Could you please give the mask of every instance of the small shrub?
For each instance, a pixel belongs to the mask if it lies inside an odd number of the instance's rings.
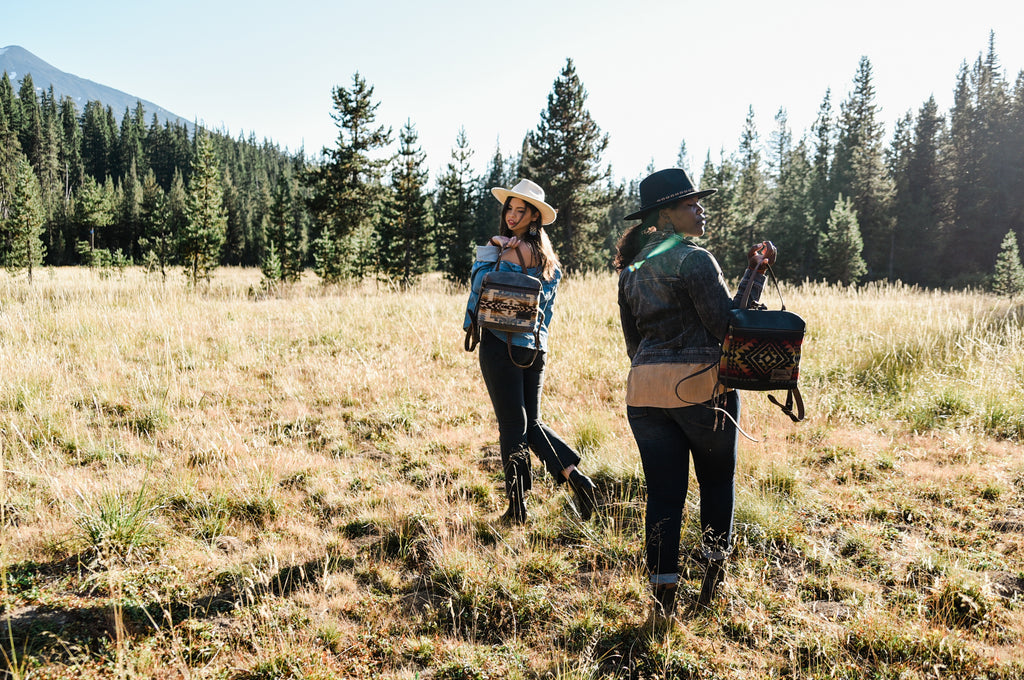
[[[791,498],[796,495],[797,485],[796,472],[791,469],[778,467],[773,465],[766,476],[760,484],[763,491],[772,493],[785,498]]]
[[[989,484],[979,491],[979,497],[984,500],[993,502],[998,501],[1003,494],[1003,490],[1001,486],[994,484]]]
[[[929,602],[931,618],[948,626],[958,628],[969,628],[978,626],[985,621],[990,609],[990,604],[980,590],[972,586],[960,585],[948,583],[933,595]]]

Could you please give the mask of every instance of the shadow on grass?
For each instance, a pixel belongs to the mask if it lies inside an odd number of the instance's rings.
[[[353,567],[353,558],[333,555],[285,567],[263,582],[255,583],[238,578],[191,601],[149,602],[128,602],[111,597],[93,598],[94,605],[82,598],[69,594],[67,600],[80,600],[83,604],[33,604],[17,607],[5,603],[0,610],[0,676],[21,669],[30,658],[45,662],[71,661],[85,654],[103,656],[122,632],[134,637],[155,635],[161,626],[172,625],[188,619],[214,618],[240,607],[251,606],[266,598],[287,596],[297,590],[318,581],[330,572]],[[11,565],[6,569],[8,583],[23,591],[37,587],[39,581],[60,579],[86,570],[84,555],[75,556],[49,563],[28,562]]]

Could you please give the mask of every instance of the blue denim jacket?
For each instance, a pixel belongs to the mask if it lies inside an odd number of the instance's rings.
[[[501,249],[496,246],[478,246],[477,257],[472,267],[470,276],[471,288],[464,319],[464,330],[468,328],[471,322],[469,312],[476,308],[484,275],[494,269]],[[540,324],[539,335],[541,351],[547,352],[547,341],[549,328],[553,315],[553,307],[558,284],[561,278],[561,271],[557,267],[551,281],[542,278],[540,268],[526,268],[525,273],[539,278],[542,283],[540,303]],[[510,336],[511,344],[535,350],[535,339],[533,333],[519,333],[513,334],[487,329],[504,343]],[[524,272],[520,264],[503,260],[498,265],[500,271]]]
[[[621,322],[628,354],[633,365],[667,363],[712,364],[720,359],[721,347],[727,328],[729,311],[740,306],[742,294],[751,276],[755,277],[747,307],[757,306],[765,278],[746,269],[735,298],[731,297],[719,265],[711,254],[688,239],[667,231],[656,232],[629,268],[620,273],[618,298]]]

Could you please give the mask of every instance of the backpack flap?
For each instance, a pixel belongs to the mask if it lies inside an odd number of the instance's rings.
[[[783,310],[742,309],[730,311],[730,322],[723,344],[719,370],[719,381],[727,387],[761,391],[797,388],[801,347],[805,329],[805,321],[796,314]]]
[[[542,285],[538,278],[523,273],[507,271],[494,271],[486,274],[483,280],[476,315],[478,325],[482,328],[488,328],[509,333],[534,333],[539,325],[540,301]]]

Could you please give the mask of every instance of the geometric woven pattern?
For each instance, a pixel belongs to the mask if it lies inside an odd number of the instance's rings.
[[[489,274],[485,276],[478,304],[477,318],[480,328],[488,328],[511,333],[530,333],[535,332],[539,317],[540,287],[539,280],[520,275],[519,281],[528,285],[518,285],[510,280],[509,273],[503,272],[505,280],[493,280],[499,278]]]
[[[798,378],[802,333],[797,337],[767,337],[759,333],[745,335],[734,329],[724,342],[719,370],[720,381],[727,386],[751,390],[768,390],[783,389],[796,386]]]

